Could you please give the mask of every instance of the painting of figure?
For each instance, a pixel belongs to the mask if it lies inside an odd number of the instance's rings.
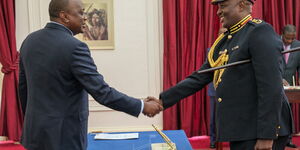
[[[86,19],[86,24],[83,30],[83,33],[77,36],[77,38],[87,43],[91,50],[92,49],[114,49],[114,39],[113,8],[113,0],[83,0],[84,8],[84,16]]]

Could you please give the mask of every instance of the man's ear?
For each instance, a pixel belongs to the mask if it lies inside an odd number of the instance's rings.
[[[240,1],[239,5],[240,9],[245,9],[246,8],[246,4],[244,0]]]
[[[68,14],[64,11],[60,11],[59,13],[59,17],[64,23],[68,23],[70,21],[69,18]]]
[[[246,11],[250,11],[251,14],[252,12],[252,3],[248,1],[242,0],[241,2],[240,0],[239,6],[241,11],[248,10]]]

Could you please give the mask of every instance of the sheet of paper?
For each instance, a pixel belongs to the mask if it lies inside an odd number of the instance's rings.
[[[139,138],[139,133],[128,133],[116,134],[100,133],[98,134],[96,134],[94,138],[95,139],[108,139],[113,140],[128,139],[135,139]]]

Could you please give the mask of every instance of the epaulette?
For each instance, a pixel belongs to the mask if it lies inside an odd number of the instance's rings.
[[[263,21],[259,19],[253,19],[250,21],[256,24],[261,24]]]

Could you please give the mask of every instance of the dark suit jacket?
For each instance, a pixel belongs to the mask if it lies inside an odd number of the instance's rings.
[[[294,53],[290,53],[287,64],[285,66],[284,79],[291,85],[293,85],[293,81],[292,77],[294,76],[296,81],[296,71],[300,72],[300,52],[292,52]],[[293,48],[300,47],[300,41],[296,40],[293,43],[292,41],[291,48]],[[298,74],[299,76],[300,78],[300,74]]]
[[[229,57],[228,63],[249,59],[251,60],[251,63],[240,65],[226,69],[216,90],[217,103],[216,106],[216,137],[217,141],[240,141],[254,139],[276,139],[278,135],[289,135],[292,131],[292,126],[291,111],[284,92],[282,84],[282,58],[281,53],[283,46],[280,37],[276,34],[271,26],[265,22],[255,21],[256,22],[249,21],[242,29],[235,33],[226,32],[224,37],[217,45],[214,52],[214,61],[219,56],[219,52],[228,49]],[[202,74],[194,73],[173,87],[160,94],[164,107],[167,108],[173,105],[183,98],[193,94],[201,89],[207,84],[213,80],[213,73],[206,73]],[[205,62],[199,70],[211,68],[209,63]],[[228,34],[232,34],[232,38],[228,38]]]
[[[73,37],[71,31],[61,25],[53,23],[48,23],[45,28],[30,34],[23,42],[20,52],[20,71],[19,94],[23,109],[26,109],[23,133],[21,142],[28,150],[85,150],[87,146],[87,133],[88,105],[88,93],[90,93],[96,101],[110,108],[127,113],[134,116],[138,116],[141,110],[141,101],[121,93],[108,85],[104,80],[103,76],[99,74],[86,44]]]

